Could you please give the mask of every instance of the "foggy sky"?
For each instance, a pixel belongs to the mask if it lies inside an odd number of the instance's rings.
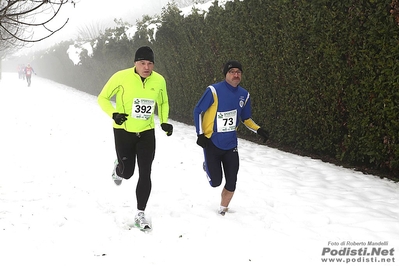
[[[69,20],[65,27],[50,37],[37,43],[30,45],[29,50],[40,50],[54,45],[62,41],[76,39],[79,28],[81,29],[88,25],[100,25],[102,28],[115,27],[114,19],[121,19],[124,21],[134,25],[136,21],[142,19],[143,15],[148,15],[152,16],[157,14],[161,14],[162,8],[166,7],[169,2],[173,2],[173,0],[75,0],[76,4],[74,8],[72,4],[68,3],[64,5],[54,21],[47,26],[54,30],[60,27],[69,17]],[[35,28],[35,36],[39,37],[46,33],[43,29]],[[179,1],[183,3],[188,1]]]

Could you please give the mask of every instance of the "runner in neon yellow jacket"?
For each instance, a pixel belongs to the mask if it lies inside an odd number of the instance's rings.
[[[155,128],[154,115],[155,103],[158,107],[158,114],[161,124],[168,122],[169,105],[165,79],[158,73],[154,71],[146,78],[142,81],[141,76],[136,73],[136,67],[122,70],[114,74],[105,85],[98,97],[98,102],[101,107],[111,118],[115,112],[119,113],[130,114],[125,123],[119,125],[114,122],[114,128],[122,128],[129,132],[139,133],[149,129]],[[116,94],[116,106],[114,107],[110,100]]]
[[[168,123],[169,105],[165,79],[158,73],[153,71],[154,65],[154,54],[150,46],[139,47],[135,54],[135,65],[131,68],[119,71],[113,75],[105,85],[98,97],[98,103],[106,114],[114,120],[113,127],[117,159],[114,164],[114,169],[112,175],[115,184],[120,185],[123,179],[128,179],[133,175],[137,161],[139,172],[139,176],[136,189],[137,209],[137,213],[135,219],[136,224],[142,229],[149,229],[150,225],[145,218],[144,213],[151,191],[152,186],[151,179],[151,170],[155,152],[155,130],[154,115],[155,107],[158,106],[158,114],[162,129],[166,132],[168,136],[172,135],[173,130],[173,126]],[[112,103],[111,100],[115,95],[116,101],[115,107]]]

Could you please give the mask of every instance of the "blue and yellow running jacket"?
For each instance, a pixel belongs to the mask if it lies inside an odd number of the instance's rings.
[[[238,146],[236,129],[241,121],[247,128],[256,133],[256,132],[259,127],[251,118],[251,105],[249,92],[240,86],[234,87],[229,84],[225,81],[221,81],[208,87],[194,109],[194,119],[197,135],[203,134],[213,142],[219,149],[228,150]]]

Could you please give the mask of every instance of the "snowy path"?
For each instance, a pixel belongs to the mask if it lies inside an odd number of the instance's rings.
[[[168,137],[157,127],[157,150],[153,168],[153,189],[147,211],[153,222],[154,229],[149,235],[128,227],[135,212],[135,189],[137,173],[119,187],[114,186],[110,177],[115,157],[110,119],[99,109],[95,97],[34,75],[30,89],[13,73],[3,73],[0,89],[3,100],[0,106],[1,131],[0,198],[0,245],[2,265],[94,265],[188,265],[336,265],[336,262],[321,262],[323,248],[344,248],[333,246],[330,242],[348,242],[388,241],[381,248],[399,250],[399,184],[308,158],[290,154],[243,140],[239,144],[241,163],[236,194],[231,204],[233,212],[222,217],[215,214],[219,203],[221,188],[211,189],[202,170],[202,153],[196,142],[194,127],[172,121],[175,128],[173,137]],[[398,264],[399,256],[395,252],[393,256],[374,256],[379,259],[394,258]],[[379,262],[372,265],[395,265],[395,262]],[[360,256],[335,256],[335,258],[352,259]],[[349,264],[369,264],[350,262]]]

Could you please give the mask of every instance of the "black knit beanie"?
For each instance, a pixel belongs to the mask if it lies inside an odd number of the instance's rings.
[[[243,72],[241,63],[235,60],[231,60],[229,61],[224,65],[223,72],[224,76],[226,76],[227,72],[232,68],[237,68],[241,71]]]
[[[154,54],[151,48],[147,46],[143,46],[138,49],[135,54],[134,62],[142,60],[146,60],[150,61],[154,63]]]

